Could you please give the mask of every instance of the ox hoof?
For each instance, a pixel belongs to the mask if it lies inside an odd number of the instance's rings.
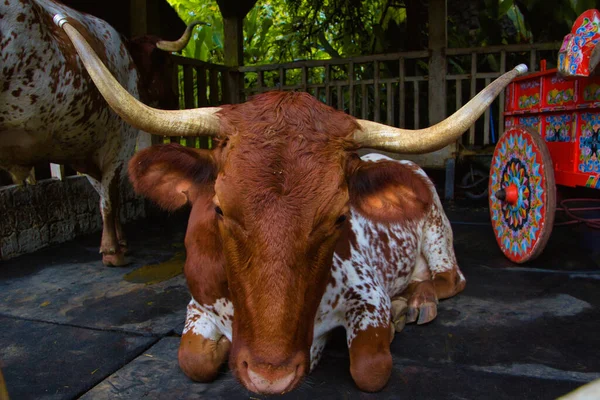
[[[105,266],[116,266],[114,267],[123,266],[129,264],[132,260],[127,259],[123,251],[119,251],[112,254],[104,253],[102,255],[102,261]]]
[[[191,379],[198,382],[211,382],[217,377],[220,367],[223,365],[227,358],[231,344],[229,340],[223,335],[218,341],[204,338],[202,335],[196,335],[190,331],[182,334],[178,355],[179,366],[184,373]]]
[[[407,299],[400,297],[399,298],[393,299],[391,304],[392,308],[392,325],[395,331],[396,332],[400,332],[405,328],[408,306]]]
[[[436,318],[437,314],[437,304],[438,302],[433,282],[428,280],[419,283],[415,290],[410,297],[408,301],[408,307],[406,321],[408,323],[417,322],[419,325],[427,323]]]
[[[407,322],[411,323],[416,321],[418,325],[424,324],[430,322],[437,317],[437,304],[434,302],[426,302],[421,304],[417,307],[409,307],[407,313]]]

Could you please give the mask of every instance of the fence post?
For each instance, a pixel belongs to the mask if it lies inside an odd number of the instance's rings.
[[[429,125],[435,124],[446,118],[446,78],[447,64],[446,59],[447,37],[447,0],[430,0],[429,3],[429,74],[428,89]],[[454,169],[447,164],[446,177],[446,188],[454,186]],[[453,198],[453,190],[446,190],[445,197],[448,201]],[[454,158],[454,152],[450,153]]]
[[[226,67],[229,67],[227,72],[224,72],[225,77],[224,81],[223,96],[223,102],[232,104],[240,102],[242,85],[242,74],[237,67],[243,65],[243,16],[236,15],[236,16],[223,17],[225,43],[224,44],[224,63]]]

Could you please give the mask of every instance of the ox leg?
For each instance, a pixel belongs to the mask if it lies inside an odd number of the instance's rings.
[[[362,391],[373,392],[381,390],[388,382],[392,368],[392,358],[390,350],[390,344],[393,337],[389,316],[391,312],[391,306],[389,297],[382,290],[374,289],[374,292],[368,293],[366,297],[359,295],[361,299],[353,299],[346,313],[346,331],[350,357],[350,373],[357,387]],[[355,295],[361,291],[354,291]]]
[[[438,300],[435,291],[430,270],[424,257],[419,255],[408,286],[400,295],[392,299],[392,319],[396,332],[400,332],[404,327],[406,323],[418,322],[416,324],[424,324],[433,320],[437,315],[437,306]]]
[[[22,185],[26,182],[30,184],[35,184],[36,182],[32,167],[27,167],[15,165],[7,168],[7,170],[11,176],[14,185]]]
[[[464,276],[460,270],[455,255],[453,245],[453,235],[451,226],[436,195],[435,203],[430,216],[426,224],[422,252],[423,256],[427,263],[431,276],[436,295],[438,299],[445,299],[453,296],[464,290],[466,283]]]
[[[217,376],[220,368],[226,361],[230,350],[231,342],[225,337],[211,320],[208,314],[199,308],[195,300],[192,299],[187,308],[187,312],[186,321],[178,352],[178,358],[180,367],[185,374],[194,381],[203,382],[209,382],[214,380]]]
[[[392,316],[397,333],[404,327],[404,323],[416,322],[422,324],[432,321],[437,315],[437,308],[438,300],[454,296],[464,289],[466,281],[458,266],[453,247],[453,236],[450,224],[436,195],[432,210],[425,227],[422,253],[418,256],[411,280],[406,290],[399,296],[392,300]]]
[[[102,257],[103,264],[109,266],[118,266],[125,265],[127,262],[118,241],[116,226],[115,222],[119,215],[119,198],[118,200],[119,174],[115,171],[110,171],[104,174],[100,182],[88,175],[88,178],[100,195],[100,209],[102,217],[103,226],[100,250]]]
[[[115,232],[116,233],[117,241],[119,245],[121,253],[126,254],[127,250],[127,242],[125,234],[122,225],[120,216],[121,204],[121,199],[119,191],[117,190],[114,196],[113,208]]]
[[[350,363],[350,373],[355,383],[360,390],[368,392],[375,392],[380,390],[388,383],[392,368],[392,358],[390,350],[390,342],[393,337],[389,324],[384,326],[370,326],[364,330],[359,331],[352,340],[349,345]]]

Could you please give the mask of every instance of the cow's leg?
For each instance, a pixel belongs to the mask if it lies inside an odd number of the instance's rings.
[[[178,353],[178,358],[180,367],[185,374],[194,381],[205,382],[213,381],[217,377],[220,367],[224,364],[227,359],[231,343],[221,332],[211,320],[208,314],[200,309],[194,299],[187,306],[187,313],[185,327],[183,332]]]
[[[432,321],[437,315],[437,298],[434,287],[430,270],[424,257],[420,255],[416,258],[416,263],[407,288],[400,295],[392,298],[392,319],[396,332],[400,332],[404,327],[406,323],[418,322],[416,324],[422,324]]]
[[[360,390],[371,392],[379,391],[385,386],[389,379],[392,368],[392,357],[390,351],[390,344],[393,337],[393,332],[390,328],[390,314],[391,310],[390,299],[382,290],[374,289],[375,293],[368,293],[369,300],[353,300],[346,312],[346,329],[350,358],[350,372],[355,383]]]
[[[123,252],[118,242],[115,220],[119,213],[118,207],[119,203],[118,197],[119,175],[113,167],[104,172],[100,182],[94,178],[88,175],[88,178],[99,194],[100,198],[100,209],[102,217],[103,226],[100,252],[102,255],[102,260],[105,265],[119,266],[127,263]]]
[[[436,195],[433,207],[424,228],[424,235],[422,252],[417,258],[415,268],[407,289],[399,296],[392,300],[392,317],[397,333],[403,328],[405,323],[416,322],[422,324],[432,321],[437,315],[437,300],[451,297],[463,290],[466,282],[457,264],[453,246],[453,236],[450,224]]]
[[[422,249],[422,253],[428,265],[437,299],[443,299],[451,297],[464,290],[466,281],[458,266],[455,255],[453,245],[453,235],[451,226],[436,195],[434,205],[425,227],[424,238]]]
[[[120,251],[125,255],[127,251],[127,242],[125,234],[122,225],[120,216],[121,204],[121,197],[118,189],[115,194],[113,203],[115,234],[116,232],[117,241],[120,247]]]
[[[25,181],[30,184],[35,184],[36,182],[35,177],[32,172],[32,167],[28,166],[29,167],[14,165],[5,169],[10,173],[13,184],[18,185],[23,185]]]
[[[389,323],[383,326],[371,326],[357,333],[349,345],[350,363],[350,372],[353,379],[358,388],[363,391],[372,392],[379,391],[385,386],[389,379],[392,368],[392,358],[390,350],[390,344],[392,336]]]

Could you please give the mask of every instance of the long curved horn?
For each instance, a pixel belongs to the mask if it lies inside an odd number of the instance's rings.
[[[148,133],[167,136],[217,136],[220,131],[220,121],[216,113],[221,109],[217,107],[211,107],[183,110],[160,110],[147,106],[128,93],[113,76],[80,33],[72,26],[63,15],[57,14],[54,17],[54,22],[65,31],[72,42],[90,76],[100,92],[112,109],[129,124]]]
[[[500,92],[516,77],[528,71],[527,65],[521,64],[497,78],[454,114],[435,125],[428,128],[416,130],[401,129],[366,120],[357,120],[361,128],[355,132],[353,138],[363,147],[397,153],[410,154],[426,153],[436,151],[457,140],[481,115],[493,101]]]
[[[179,39],[175,41],[171,41],[161,40],[156,43],[156,47],[164,51],[173,52],[178,52],[184,49],[187,45],[191,37],[192,32],[194,27],[200,24],[207,25],[209,24],[201,21],[192,21],[187,27],[183,34]]]

